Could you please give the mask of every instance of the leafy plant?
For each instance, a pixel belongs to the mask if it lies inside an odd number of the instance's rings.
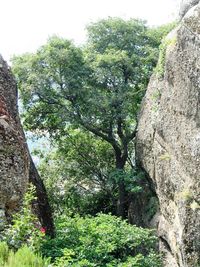
[[[176,36],[172,38],[167,38],[166,36],[165,40],[164,38],[159,48],[159,56],[157,65],[155,69],[156,75],[157,73],[158,78],[163,78],[165,69],[165,61],[167,49],[171,46],[175,45],[177,41]]]
[[[8,226],[6,230],[4,232],[4,239],[10,247],[14,248],[15,250],[19,248],[23,245],[26,244],[31,247],[35,249],[38,249],[40,245],[41,240],[43,239],[44,235],[45,234],[40,231],[40,227],[38,224],[38,220],[34,214],[33,213],[31,205],[32,201],[35,200],[35,189],[34,187],[31,183],[27,191],[24,196],[23,204],[21,210],[17,213],[13,215],[12,225],[8,225]]]
[[[56,150],[56,148],[44,157],[39,167],[40,173],[45,183],[51,204],[56,214],[62,213],[64,210],[69,209],[73,214],[77,213],[81,215],[88,214],[94,215],[101,210],[104,212],[116,212],[116,208],[114,205],[115,198],[116,186],[114,183],[109,182],[109,174],[115,168],[112,149],[107,143],[102,141],[100,138],[96,138],[92,135],[78,130],[73,130],[71,129],[66,137],[62,137]]]
[[[4,266],[2,265],[7,261],[9,253],[9,249],[7,244],[5,243],[7,242],[0,242],[0,266]]]
[[[7,245],[6,244],[6,243],[1,242],[0,245],[0,261],[1,267],[48,267],[49,265],[49,260],[41,257],[40,255],[36,254],[29,248],[26,245],[21,247],[17,252],[13,252],[12,250],[9,250]]]
[[[160,256],[155,252],[156,238],[151,230],[144,229],[131,225],[119,218],[114,216],[103,214],[99,214],[95,217],[87,217],[83,218],[79,216],[72,218],[63,216],[58,219],[57,224],[57,237],[51,240],[49,239],[43,244],[42,253],[47,257],[51,257],[54,262],[55,266],[96,266],[100,267],[111,266],[133,266],[144,267],[160,266]],[[139,265],[129,265],[134,262]]]

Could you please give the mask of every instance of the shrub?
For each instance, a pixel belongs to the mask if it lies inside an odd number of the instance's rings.
[[[34,254],[34,252],[29,248],[26,245],[21,247],[15,254],[12,250],[9,250],[7,245],[6,244],[2,242],[1,244],[0,242],[0,261],[1,267],[48,267],[49,265],[49,260],[47,259],[42,258],[40,255]]]
[[[24,197],[23,204],[21,211],[13,216],[12,224],[8,226],[6,230],[4,232],[3,238],[9,246],[9,247],[14,249],[16,250],[25,244],[37,250],[38,250],[39,247],[44,235],[45,234],[40,231],[38,224],[38,220],[34,214],[33,214],[31,206],[32,201],[35,200],[35,189],[33,185],[30,185],[30,186],[26,193]]]
[[[119,218],[114,216],[103,214],[99,214],[95,217],[86,217],[84,218],[77,216],[73,218],[62,216],[57,222],[57,237],[51,240],[47,240],[42,249],[43,254],[47,257],[51,257],[54,262],[54,266],[64,267],[67,266],[83,266],[87,267],[91,266],[106,267],[116,266],[123,267],[133,266],[136,267],[160,267],[160,257],[155,251],[156,238],[153,235],[152,231],[131,225]]]
[[[5,243],[7,242],[0,242],[0,266],[4,266],[2,265],[7,261],[9,253],[9,249],[7,244]]]

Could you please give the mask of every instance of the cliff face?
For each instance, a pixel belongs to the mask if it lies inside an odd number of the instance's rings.
[[[160,238],[160,249],[165,252],[165,267],[195,267],[200,266],[200,5],[199,1],[184,1],[181,8],[183,9],[184,2],[190,2],[189,11],[188,6],[182,14],[183,17],[178,27],[168,36],[160,56],[159,65],[157,69],[157,73],[152,77],[142,104],[142,108],[139,119],[137,139],[137,155],[138,163],[144,168],[154,185],[159,200],[160,208],[160,213],[158,227],[158,234]]]
[[[46,227],[48,234],[53,235],[54,230],[50,207],[48,201],[45,188],[36,169],[29,153],[24,134],[20,121],[18,113],[17,98],[17,90],[16,83],[10,70],[3,58],[0,55],[0,227],[3,227],[4,222],[10,219],[10,216],[17,210],[18,210],[21,204],[22,198],[26,190],[29,181],[33,183],[36,187],[37,201],[36,208],[39,219],[42,225]]]
[[[0,219],[2,223],[18,208],[23,195],[26,189],[29,175],[29,166],[28,155],[21,132],[16,128],[16,124],[20,121],[17,112],[17,99],[16,95],[17,93],[15,84],[13,78],[9,74],[8,68],[0,56],[0,163]]]

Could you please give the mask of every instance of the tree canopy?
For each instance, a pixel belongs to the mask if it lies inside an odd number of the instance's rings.
[[[120,173],[124,172],[128,161],[129,153],[132,148],[136,132],[137,114],[147,84],[157,61],[158,51],[162,36],[167,32],[166,27],[158,29],[150,29],[143,21],[132,19],[126,21],[118,18],[108,18],[89,25],[87,29],[88,33],[88,39],[84,47],[77,47],[72,42],[56,36],[51,37],[44,46],[40,47],[36,53],[22,55],[13,58],[13,68],[18,84],[25,109],[24,122],[29,130],[41,130],[44,134],[48,132],[53,140],[57,142],[58,147],[63,142],[73,142],[72,131],[77,130],[96,139],[94,143],[102,141],[101,146],[107,146],[109,152],[105,151],[104,157],[108,158],[107,153],[112,157],[110,170],[114,166]],[[117,182],[118,194],[118,215],[126,217],[127,193],[124,176],[121,175]],[[84,143],[88,146],[84,151],[86,158],[92,151],[92,145],[88,140]],[[103,167],[94,162],[93,171],[99,170]],[[74,158],[79,158],[83,147],[79,147]],[[90,176],[91,172],[85,167],[84,175]],[[97,155],[102,155],[95,145]],[[87,164],[87,159],[84,164]]]

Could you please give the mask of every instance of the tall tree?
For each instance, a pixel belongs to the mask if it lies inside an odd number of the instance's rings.
[[[117,208],[119,216],[126,217],[127,195],[123,173],[129,154],[129,149],[136,133],[136,118],[139,105],[150,76],[156,64],[158,49],[161,39],[159,34],[158,38],[153,37],[155,32],[148,28],[143,21],[133,19],[126,21],[116,18],[110,18],[91,24],[88,28],[88,40],[85,47],[81,49],[74,46],[72,42],[54,36],[34,54],[27,54],[13,58],[13,69],[16,76],[25,108],[25,123],[30,130],[39,129],[44,132],[48,131],[55,140],[61,140],[63,136],[67,135],[69,127],[83,129],[108,143],[112,147],[116,170],[120,175],[117,183],[118,189],[118,203]]]

